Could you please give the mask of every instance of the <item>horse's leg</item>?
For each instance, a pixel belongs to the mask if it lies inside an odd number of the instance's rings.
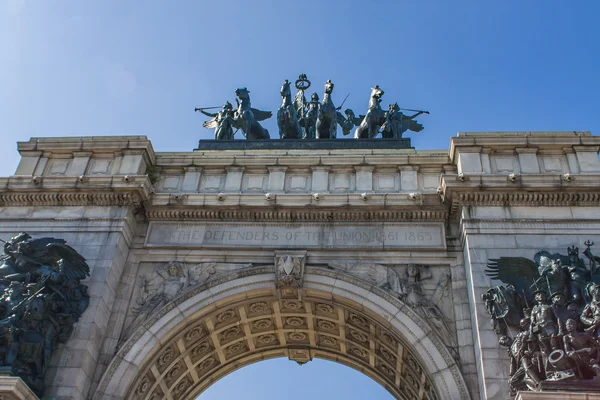
[[[246,119],[246,139],[255,139],[255,138],[252,131],[252,124],[250,120],[248,119]]]
[[[319,118],[317,118],[317,120],[315,124],[315,139],[320,139],[320,128],[321,122]]]
[[[333,117],[330,124],[330,139],[335,139],[336,137],[337,125],[337,121],[334,115],[334,119]]]

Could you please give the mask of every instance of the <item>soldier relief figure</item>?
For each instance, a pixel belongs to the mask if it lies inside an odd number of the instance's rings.
[[[521,390],[558,390],[575,385],[587,389],[600,390],[595,378],[600,372],[600,275],[598,269],[600,258],[593,255],[591,251],[592,242],[587,241],[584,254],[588,259],[588,267],[579,256],[579,247],[569,247],[567,256],[541,251],[535,254],[533,261],[523,257],[504,257],[489,260],[486,272],[489,277],[501,281],[506,285],[490,288],[482,297],[491,316],[494,329],[500,336],[500,345],[508,348],[509,357],[511,361],[509,384],[512,393]]]
[[[80,255],[62,239],[48,238],[34,239],[26,233],[21,233],[4,243],[4,253],[0,258],[0,371],[20,377],[38,396],[42,397],[44,390],[44,379],[50,358],[58,343],[64,343],[70,336],[76,323],[89,304],[88,288],[80,282],[89,276],[90,269],[84,258]]]
[[[335,107],[332,98],[334,83],[330,80],[325,81],[325,87],[322,102],[316,92],[312,94],[308,102],[304,92],[310,88],[311,82],[304,73],[294,82],[297,92],[293,99],[290,88],[291,84],[286,78],[280,89],[282,103],[277,112],[277,121],[280,139],[335,139],[337,135],[337,125],[341,126],[344,137],[357,127],[353,138],[362,139],[372,139],[379,135],[386,139],[399,139],[406,130],[417,132],[423,131],[423,126],[414,120],[417,116],[430,112],[421,110],[401,109],[397,103],[391,104],[385,112],[380,105],[384,92],[377,84],[372,90],[366,114],[357,117],[351,109],[346,109],[343,115],[340,111],[349,95],[349,93],[339,107]],[[238,106],[236,110],[227,101],[220,111],[216,113],[207,112],[207,110],[221,107],[196,108],[200,113],[213,118],[202,125],[206,128],[215,129],[215,140],[233,140],[236,132],[240,129],[247,140],[270,139],[268,131],[261,126],[259,122],[272,117],[272,112],[258,110],[251,107],[248,88],[240,88],[235,91]],[[410,116],[403,114],[401,110],[417,112]]]

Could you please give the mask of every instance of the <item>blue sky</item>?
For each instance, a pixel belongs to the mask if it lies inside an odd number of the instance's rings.
[[[301,365],[284,358],[278,358],[255,363],[224,377],[210,387],[200,396],[198,400],[265,399],[269,400],[308,399],[314,400],[361,399],[394,400],[388,392],[365,375],[348,367],[329,361],[315,359],[307,364]]]
[[[220,105],[226,100],[233,102],[235,88],[246,85],[251,91],[253,107],[275,111],[280,104],[279,87],[284,79],[295,79],[299,73],[307,73],[321,97],[325,80],[332,79],[335,84],[333,100],[338,105],[350,91],[346,105],[360,113],[366,111],[370,88],[377,83],[385,90],[383,105],[397,101],[402,107],[429,109],[432,115],[420,117],[426,129],[419,133],[408,133],[417,149],[447,149],[450,137],[461,131],[544,130],[589,130],[600,133],[600,48],[600,1],[520,1],[442,0],[414,1],[275,1],[156,1],[2,0],[0,4],[0,133],[4,145],[0,147],[0,177],[12,174],[18,159],[14,142],[34,136],[149,135],[157,151],[192,150],[200,138],[211,138],[212,132],[201,127],[204,118],[193,107]],[[265,123],[273,137],[278,137],[275,117]]]
[[[279,88],[283,80],[307,73],[320,97],[327,78],[336,83],[332,101],[337,105],[350,93],[346,106],[361,114],[366,110],[371,86],[378,84],[386,91],[382,104],[397,102],[403,107],[431,110],[431,115],[419,117],[426,130],[408,135],[417,149],[448,149],[449,139],[459,131],[492,131],[587,130],[600,134],[600,3],[596,1],[515,0],[339,1],[314,0],[294,1],[162,1],[0,0],[0,159],[0,177],[12,174],[18,161],[15,142],[39,136],[148,135],[157,151],[190,151],[199,139],[212,137],[212,132],[202,128],[203,117],[193,107],[220,105],[226,100],[234,103],[234,89],[245,86],[251,90],[253,107],[275,112],[280,103]],[[265,392],[266,386],[293,380],[301,372],[310,384],[286,393],[285,399],[300,399],[299,390],[312,390],[311,398],[388,399],[380,387],[345,367],[316,362],[300,368],[284,360],[260,363],[234,373],[208,391],[202,399],[234,398],[224,394],[231,387],[242,387],[246,399],[282,399],[282,392]],[[352,383],[371,394],[354,389],[342,396],[325,396],[325,391]],[[264,123],[273,137],[278,137],[275,118]]]

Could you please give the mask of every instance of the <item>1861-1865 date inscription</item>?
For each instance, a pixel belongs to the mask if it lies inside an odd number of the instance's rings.
[[[150,225],[146,244],[152,246],[218,247],[300,248],[407,248],[411,247],[428,248],[445,248],[445,235],[443,225],[438,223],[403,224],[399,223],[347,224],[276,224],[214,223],[166,223],[154,222]]]

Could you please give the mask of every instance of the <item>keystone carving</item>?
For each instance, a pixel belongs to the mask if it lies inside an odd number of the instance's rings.
[[[306,260],[306,251],[299,252],[275,252],[275,265],[276,285],[278,288],[287,287],[297,288],[302,287]]]

